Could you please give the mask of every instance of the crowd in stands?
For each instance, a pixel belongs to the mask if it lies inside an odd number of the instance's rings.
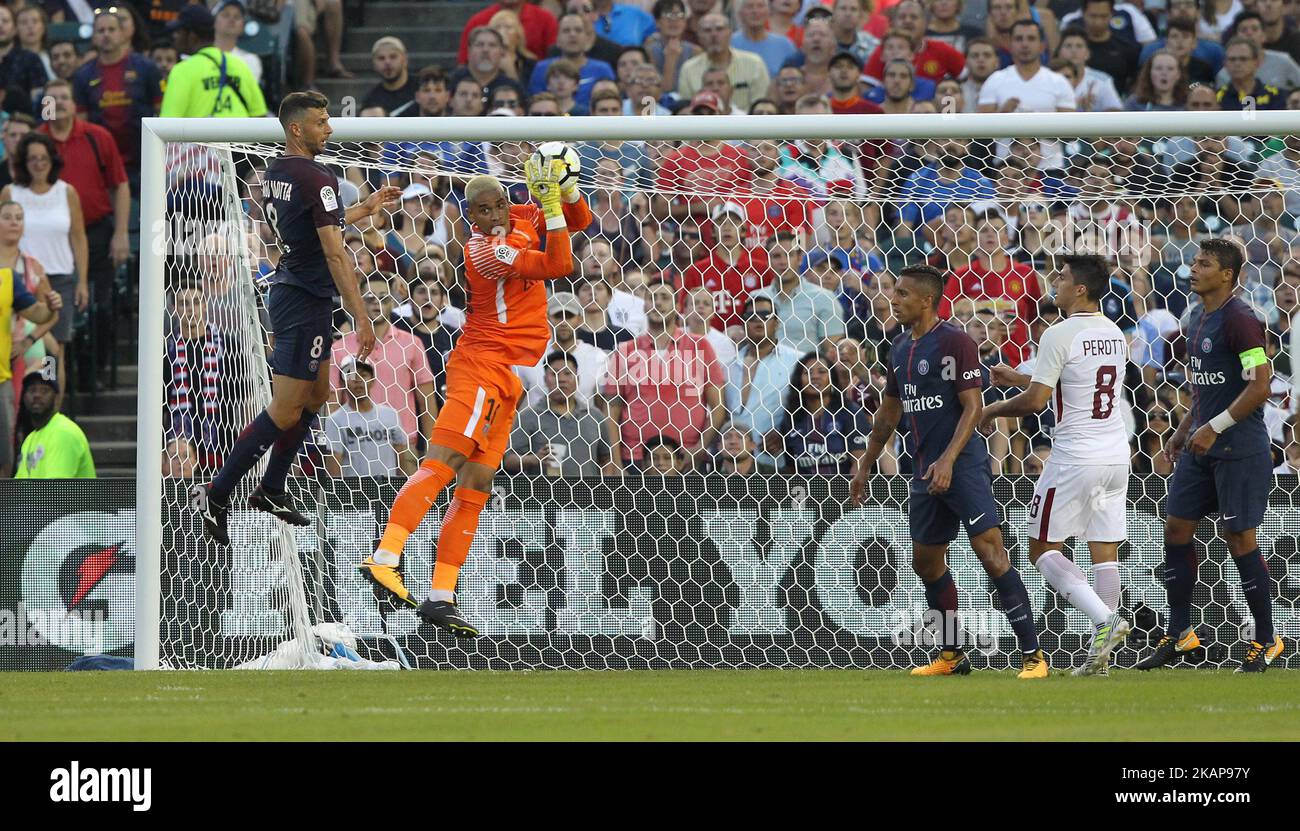
[[[883,390],[888,345],[900,330],[888,306],[894,272],[909,262],[928,261],[951,274],[940,313],[964,324],[990,373],[989,400],[1025,384],[1042,331],[1059,317],[1046,288],[1062,250],[1051,231],[1070,230],[1078,248],[1110,254],[1114,272],[1104,309],[1133,339],[1125,409],[1139,472],[1169,472],[1157,449],[1190,408],[1179,325],[1189,310],[1188,266],[1201,237],[1232,233],[1247,245],[1246,294],[1270,326],[1277,395],[1268,408],[1281,472],[1292,462],[1291,328],[1300,273],[1295,189],[1300,143],[1292,139],[1147,138],[1037,142],[946,141],[582,142],[578,147],[596,220],[576,242],[575,273],[551,295],[552,349],[536,367],[519,369],[526,395],[505,469],[547,475],[617,475],[628,471],[832,474],[850,473]],[[375,83],[361,114],[465,117],[1005,112],[1276,108],[1300,105],[1294,3],[1170,3],[1162,10],[1100,0],[1032,4],[1024,0],[903,0],[874,7],[866,0],[703,0],[506,2],[485,6],[463,29],[458,67],[411,67],[403,41],[390,35],[373,44]],[[466,228],[457,180],[402,169],[501,173],[514,182],[528,143],[424,142],[375,147],[405,190],[401,211],[347,232],[378,319],[392,323],[391,351],[335,381],[349,403],[363,387],[379,412],[392,409],[405,435],[386,427],[328,447],[343,458],[384,456],[395,474],[402,449],[420,444],[465,307],[456,277]],[[1001,423],[989,440],[996,472],[1036,474],[1050,452],[1051,414]],[[357,199],[376,186],[378,175],[348,171]],[[893,451],[880,463],[882,473],[909,470],[906,455]],[[1208,181],[1222,186],[1225,195],[1176,196]],[[346,337],[335,345],[336,361],[350,355]]]
[[[536,367],[520,368],[526,395],[505,469],[547,475],[615,475],[631,471],[830,474],[851,472],[883,389],[888,346],[900,330],[888,305],[894,272],[922,259],[951,274],[941,313],[963,323],[991,374],[988,399],[1013,392],[1032,368],[1037,337],[1058,317],[1046,287],[1060,251],[1053,230],[1111,255],[1114,271],[1105,309],[1133,342],[1125,408],[1139,472],[1169,472],[1157,449],[1190,409],[1179,323],[1189,312],[1188,266],[1201,238],[1233,233],[1247,245],[1246,296],[1269,325],[1276,394],[1267,411],[1280,471],[1300,468],[1292,427],[1292,324],[1300,307],[1300,139],[1251,138],[1243,136],[1042,141],[809,140],[579,143],[584,186],[597,220],[575,239],[575,272],[551,297],[552,349]],[[357,115],[442,117],[837,114],[1300,109],[1300,10],[1294,0],[1168,0],[1159,6],[1097,0],[505,0],[485,5],[463,28],[456,64],[415,66],[400,32],[377,39]],[[154,0],[146,10],[94,14],[95,50],[81,56],[57,42],[31,52],[39,61],[0,58],[7,100],[54,101],[54,115],[26,122],[17,108],[2,133],[12,178],[32,204],[54,205],[65,190],[73,222],[40,222],[45,271],[72,308],[96,307],[139,188],[138,119],[152,114],[260,116],[268,111],[255,71],[233,45],[240,15],[271,6],[294,15],[294,88],[350,74],[338,58],[343,21],[338,0],[219,3],[206,15],[192,4]],[[364,364],[351,359],[347,317],[340,313],[331,364],[337,401],[304,468],[397,476],[421,453],[467,304],[459,269],[468,229],[458,175],[492,172],[507,179],[513,201],[528,201],[517,175],[530,143],[393,142],[370,148],[383,164],[341,168],[341,193],[349,205],[388,181],[404,188],[401,208],[345,230],[372,315],[383,323],[379,350]],[[215,470],[241,416],[221,409],[246,394],[249,378],[237,350],[229,239],[217,238],[202,256],[171,264],[167,473],[187,477]],[[998,473],[1036,473],[1050,451],[1051,413],[1000,425],[989,441]],[[64,155],[63,178],[34,168],[19,186],[11,160],[53,153],[23,136],[35,126]],[[280,255],[268,222],[256,221],[246,242],[264,278]],[[255,162],[241,176],[248,215],[262,220]],[[44,15],[19,12],[15,53],[39,44],[31,30]],[[893,451],[880,462],[881,472],[908,471],[906,455]],[[58,324],[43,339],[60,354]],[[220,74],[230,89],[203,83]]]

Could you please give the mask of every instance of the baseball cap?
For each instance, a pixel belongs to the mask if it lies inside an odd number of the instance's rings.
[[[548,316],[559,312],[563,312],[569,315],[583,316],[583,306],[575,294],[571,292],[556,292],[549,297],[547,309]]]
[[[340,372],[344,375],[350,375],[363,370],[367,371],[373,378],[374,374],[374,369],[372,365],[362,361],[353,356],[346,356],[340,363]]]
[[[374,42],[371,51],[372,56],[380,49],[386,47],[391,47],[396,49],[403,53],[407,51],[404,43],[398,38],[390,35],[381,37]]]
[[[850,266],[849,260],[846,253],[838,249],[830,252],[818,249],[806,254],[801,263],[800,270],[801,274],[830,261],[834,260],[834,265],[840,270],[847,270]]]
[[[515,117],[516,113],[512,110],[506,107],[499,107],[488,113],[488,116],[495,117]]]
[[[214,17],[226,8],[232,6],[238,7],[243,14],[247,17],[247,9],[243,0],[222,0],[212,8],[212,13]]]
[[[401,198],[403,201],[432,195],[430,188],[425,184],[416,182],[410,184],[402,191]]]
[[[27,372],[23,379],[24,390],[34,384],[45,384],[58,393],[60,388],[56,369],[54,365],[47,365],[47,366]]]
[[[720,114],[727,112],[721,99],[717,94],[710,91],[702,91],[692,98],[690,104],[690,110],[693,115],[698,108],[705,107],[712,109],[715,113]]]
[[[834,66],[836,63],[847,60],[861,71],[862,64],[854,54],[847,50],[840,50],[828,61],[828,66]]]
[[[166,31],[175,32],[183,29],[197,33],[209,33],[213,31],[215,24],[213,14],[206,6],[190,4],[182,7],[176,18],[166,24]]]
[[[745,210],[739,203],[728,201],[715,206],[711,212],[710,217],[715,223],[726,215],[735,215],[739,220],[744,221],[747,217]]]

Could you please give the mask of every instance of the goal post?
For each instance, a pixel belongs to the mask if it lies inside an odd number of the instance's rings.
[[[874,528],[905,516],[903,478],[882,477],[872,495],[900,512],[864,518],[838,508],[827,514],[815,500],[842,500],[842,476],[815,474],[745,486],[755,499],[737,501],[726,483],[672,485],[587,478],[564,489],[543,477],[508,486],[485,518],[461,588],[490,620],[481,646],[445,643],[418,629],[410,613],[366,606],[365,590],[349,584],[348,556],[367,545],[400,478],[350,481],[320,498],[318,527],[295,532],[256,522],[223,553],[190,538],[198,525],[178,525],[194,463],[172,458],[172,474],[164,476],[177,397],[202,410],[204,395],[226,396],[216,434],[235,432],[270,399],[256,237],[260,211],[248,203],[251,182],[284,141],[276,119],[149,119],[143,120],[137,458],[135,668],[233,668],[292,642],[308,653],[317,650],[315,627],[338,622],[412,653],[417,666],[901,666],[919,645],[888,645],[878,635],[907,602],[920,602],[905,560],[858,550],[864,536],[897,553],[906,543],[906,527]],[[1039,139],[1087,144],[1101,139],[1235,137],[1259,147],[1300,133],[1300,111],[724,116],[537,118],[335,118],[323,163],[380,177],[417,172],[373,147],[409,143],[645,142],[662,159],[675,142],[721,141],[751,148],[799,140],[871,143],[998,139],[1030,158]],[[1205,198],[1295,191],[1300,179],[1273,175],[1275,187],[1262,185],[1257,161],[1250,172],[1224,185],[1196,180],[1191,188],[1136,195],[1069,184],[1071,192],[944,197],[947,203],[996,207],[1156,200],[1167,211],[1186,192]],[[621,561],[673,536],[671,521],[636,553],[619,549],[627,510],[672,510],[687,531],[675,544],[709,551],[709,563],[728,572],[707,615],[701,613],[714,586],[695,582],[709,568],[633,567]],[[168,326],[177,285],[215,272],[219,290],[200,280],[207,323],[220,316],[224,334],[193,365],[180,393],[168,387]],[[809,208],[809,249],[831,229],[821,211],[837,198],[883,211],[926,197],[892,186],[794,196]],[[615,174],[583,169],[583,192],[602,192],[622,248],[636,244],[631,197],[643,190]],[[1235,573],[1197,599],[1221,607],[1224,631],[1243,624]],[[460,180],[478,171],[469,157],[452,154],[428,174]],[[999,494],[1018,505],[1003,520],[1024,519],[1025,483],[1003,484]],[[1145,572],[1136,597],[1152,609],[1164,609],[1157,581]],[[697,182],[667,194],[724,201],[731,196]],[[196,261],[167,271],[177,244],[218,247],[217,251],[186,250]],[[994,609],[983,583],[960,586],[982,611]],[[780,606],[775,597],[793,585],[808,596],[803,608]],[[1279,618],[1296,635],[1295,597],[1279,598]],[[429,549],[439,511],[435,510],[413,538]],[[804,528],[816,526],[812,556],[797,551]],[[1271,280],[1285,263],[1264,240]],[[1039,609],[1049,630],[1066,615],[1048,598],[1056,619]],[[863,569],[874,572],[873,589],[853,582]],[[489,545],[497,546],[492,564],[475,564]],[[520,171],[507,165],[501,178],[518,183]],[[833,619],[834,629],[817,631],[813,619]],[[616,558],[627,572],[600,574]],[[651,218],[677,226],[650,203]],[[870,270],[892,269],[883,254]],[[1035,598],[1047,596],[1040,579],[1032,588]],[[1059,631],[1055,643],[1079,645]],[[1153,565],[1145,554],[1135,572]],[[617,266],[643,270],[640,260]],[[524,549],[523,562],[506,550]],[[929,255],[918,243],[912,256]]]

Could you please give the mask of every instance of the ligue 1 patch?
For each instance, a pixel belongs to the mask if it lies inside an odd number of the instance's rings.
[[[494,252],[495,259],[507,265],[513,265],[518,255],[519,250],[508,245],[503,244],[495,247]]]
[[[927,359],[922,359],[918,362],[917,369],[918,373],[922,375],[928,374],[929,364]]]
[[[328,211],[333,211],[337,209],[338,204],[334,188],[328,185],[321,188],[320,193],[320,197],[323,207]]]
[[[1202,351],[1206,353],[1211,352],[1213,348],[1213,342],[1209,337],[1205,337],[1201,343]]]
[[[319,360],[311,360],[308,365],[309,372],[316,372],[319,367]]]

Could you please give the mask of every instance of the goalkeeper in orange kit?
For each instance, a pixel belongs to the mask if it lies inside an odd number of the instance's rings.
[[[397,602],[416,608],[421,619],[458,636],[473,637],[479,632],[455,607],[455,587],[508,441],[522,388],[512,365],[536,366],[550,340],[545,281],[570,276],[573,266],[570,232],[588,228],[594,217],[577,189],[577,176],[560,186],[567,170],[562,159],[546,162],[536,155],[525,164],[528,188],[539,204],[512,205],[501,183],[494,176],[477,176],[466,182],[465,196],[472,233],[465,247],[465,268],[471,297],[462,334],[446,366],[446,399],[434,427],[425,460],[399,491],[377,551],[358,567],[363,575]],[[440,530],[429,598],[418,604],[404,584],[399,568],[404,545],[440,493],[454,478],[458,484]]]

